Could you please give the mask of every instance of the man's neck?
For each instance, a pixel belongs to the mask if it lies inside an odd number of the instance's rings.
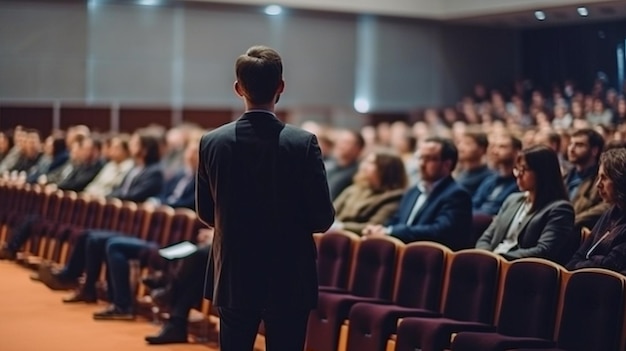
[[[513,165],[505,164],[500,164],[496,166],[497,171],[500,176],[505,177],[509,176],[513,174]]]
[[[246,100],[245,105],[246,112],[250,111],[257,110],[267,111],[273,113],[275,112],[275,103],[261,104],[255,104],[251,102],[247,101]]]
[[[139,158],[135,158],[134,161],[135,167],[144,167],[145,165],[145,161],[143,159]]]
[[[472,171],[483,167],[484,164],[483,164],[481,159],[477,159],[479,160],[472,160],[464,161],[463,164],[463,169],[467,171]]]
[[[576,163],[575,168],[578,173],[582,173],[587,170],[595,166],[595,162],[594,160],[590,160],[586,163],[581,164],[577,164]]]

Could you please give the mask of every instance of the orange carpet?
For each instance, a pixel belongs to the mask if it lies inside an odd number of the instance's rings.
[[[138,351],[142,350],[175,351],[189,350],[206,351],[218,350],[203,344],[191,344],[152,346],[146,344],[142,337],[158,332],[158,326],[152,325],[147,321],[139,319],[133,322],[113,321],[93,321],[92,313],[106,307],[103,303],[96,305],[63,305],[60,299],[68,293],[51,291],[42,284],[29,279],[30,271],[11,262],[0,261],[0,350],[5,351],[118,351]]]

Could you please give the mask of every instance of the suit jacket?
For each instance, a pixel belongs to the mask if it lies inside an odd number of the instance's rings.
[[[523,220],[519,230],[518,245],[502,256],[511,259],[527,257],[537,257],[549,259],[562,264],[568,259],[563,257],[565,249],[573,238],[574,213],[571,204],[565,200],[558,200],[544,206],[527,215]],[[485,232],[481,236],[476,244],[476,248],[493,251],[505,238],[516,214],[526,199],[525,193],[514,193],[506,199],[501,209]]]
[[[343,229],[353,232],[360,235],[363,229],[369,224],[384,224],[397,210],[404,191],[403,189],[399,189],[381,192],[373,192],[371,189],[355,184],[344,190],[334,202],[336,214],[336,219],[343,223]]]
[[[128,192],[124,194],[124,185],[130,173],[125,176],[123,181],[116,187],[112,191],[107,197],[113,197],[125,201],[143,202],[152,197],[157,197],[160,193],[164,185],[163,174],[159,163],[145,166],[135,178],[131,182]]]
[[[196,181],[195,176],[186,184],[183,191],[177,199],[170,199],[171,196],[176,189],[180,181],[184,179],[187,173],[183,171],[178,173],[169,180],[165,182],[164,188],[160,195],[159,199],[161,203],[174,208],[184,208],[195,209],[195,191]]]
[[[403,197],[396,215],[386,224],[391,227],[391,235],[405,242],[425,240],[440,242],[454,250],[470,247],[472,238],[472,206],[470,194],[453,180],[452,176],[441,180],[434,188],[416,215],[412,223],[407,224],[411,212],[421,192],[417,187],[412,187]]]
[[[566,266],[570,270],[585,268],[603,268],[621,272],[626,271],[626,214],[616,206],[610,207],[604,213],[592,230],[592,234],[580,247]],[[610,231],[609,235],[600,241],[606,232]],[[586,257],[589,252],[589,258]],[[596,246],[592,249],[595,244]]]
[[[103,164],[101,160],[99,160],[91,164],[86,165],[82,165],[75,167],[71,173],[64,179],[58,184],[58,188],[64,190],[69,190],[78,192],[83,191],[88,184],[95,178],[102,168]]]
[[[334,215],[320,149],[314,135],[283,123],[269,112],[247,112],[238,120],[223,126],[205,135],[201,140],[196,196],[197,212],[202,221],[215,229],[210,266],[215,268],[208,273],[205,294],[216,306],[249,309],[306,309],[314,307],[317,301],[316,247],[311,234],[326,231],[333,223]]]

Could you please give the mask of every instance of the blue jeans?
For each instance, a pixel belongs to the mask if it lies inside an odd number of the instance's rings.
[[[110,281],[108,288],[109,296],[113,304],[121,310],[127,311],[133,308],[133,300],[130,283],[130,271],[129,260],[138,259],[141,253],[153,247],[158,248],[157,244],[133,237],[119,236],[108,240],[106,246],[106,251],[108,267],[108,277]]]

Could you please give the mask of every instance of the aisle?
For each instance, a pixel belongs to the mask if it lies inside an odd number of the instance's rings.
[[[0,261],[0,351],[45,351],[49,350],[60,351],[137,351],[141,350],[176,351],[188,350],[193,351],[216,351],[205,345],[190,344],[182,345],[148,346],[142,338],[155,332],[159,329],[142,319],[134,322],[110,321],[94,321],[91,317],[92,313],[106,306],[102,303],[98,305],[63,305],[60,300],[68,293],[51,291],[42,284],[29,280],[30,271],[11,262]]]

